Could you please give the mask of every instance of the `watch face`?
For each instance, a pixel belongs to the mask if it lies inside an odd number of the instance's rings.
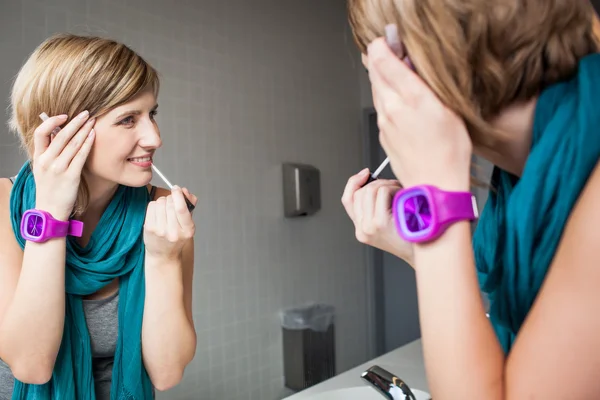
[[[406,226],[409,231],[415,233],[428,229],[431,224],[431,220],[432,218],[428,200],[426,196],[422,194],[415,194],[415,195],[407,198],[403,204],[402,212],[404,213],[404,218],[406,221]]]
[[[40,213],[33,211],[27,211],[23,216],[21,231],[25,239],[29,240],[33,240],[40,239],[43,234],[45,229],[46,219],[44,215]]]
[[[407,241],[416,242],[424,240],[431,236],[436,228],[436,218],[435,211],[431,206],[430,197],[430,193],[422,188],[417,187],[400,191],[396,196],[394,203],[394,211],[397,228],[400,235]]]

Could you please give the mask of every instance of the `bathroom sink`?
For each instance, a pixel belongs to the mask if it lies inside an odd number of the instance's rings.
[[[357,387],[333,390],[324,392],[310,398],[310,400],[385,400],[385,398],[374,389],[368,386]],[[430,395],[425,392],[416,389],[412,389],[412,391],[418,400],[430,400]],[[397,400],[405,400],[403,397]]]

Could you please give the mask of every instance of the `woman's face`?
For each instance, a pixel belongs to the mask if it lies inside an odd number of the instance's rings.
[[[134,187],[140,187],[148,184],[152,178],[152,158],[155,152],[162,144],[158,127],[155,118],[157,107],[156,98],[152,92],[147,91],[142,93],[129,102],[115,108],[109,112],[97,118],[94,128],[96,132],[95,142],[86,164],[86,170],[97,181],[99,177],[103,181]]]

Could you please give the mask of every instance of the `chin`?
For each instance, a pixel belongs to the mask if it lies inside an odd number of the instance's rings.
[[[128,176],[120,178],[119,184],[126,186],[133,187],[142,187],[146,186],[151,183],[152,178],[152,174],[149,170],[147,173],[128,174]]]

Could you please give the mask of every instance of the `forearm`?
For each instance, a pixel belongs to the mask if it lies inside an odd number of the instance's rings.
[[[154,384],[159,390],[168,388],[178,383],[182,376],[185,367],[194,357],[196,345],[196,336],[193,322],[188,317],[185,311],[181,261],[168,262],[155,259],[147,255],[145,269],[146,292],[142,332],[143,357],[146,368]]]
[[[59,349],[63,332],[65,313],[65,263],[66,243],[64,237],[43,243],[26,242],[21,272],[13,298],[7,309],[0,328],[1,357],[8,363],[16,376],[25,379],[38,380],[40,375],[48,375],[52,371]]]
[[[419,300],[419,307],[423,345],[427,372],[433,398],[438,400],[453,399],[477,399],[498,400],[504,398],[504,354],[489,321],[486,317],[477,279],[472,250],[470,228],[468,222],[460,222],[452,226],[437,240],[429,244],[415,246],[415,261]]]

